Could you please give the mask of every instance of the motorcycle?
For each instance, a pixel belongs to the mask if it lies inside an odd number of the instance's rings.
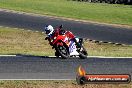
[[[83,39],[81,38],[76,38],[75,37],[76,41],[75,43],[75,40],[71,39],[70,41],[68,37],[66,34],[59,33],[58,35],[53,37],[50,43],[51,46],[52,44],[52,49],[55,49],[56,53],[55,51],[55,56],[58,57],[60,56],[65,59],[72,57],[74,57],[78,56],[82,59],[88,58],[87,57],[88,53],[87,52],[83,45]],[[79,47],[77,47],[76,43],[77,42],[78,45],[79,43]],[[61,29],[62,28],[62,24],[59,28]]]

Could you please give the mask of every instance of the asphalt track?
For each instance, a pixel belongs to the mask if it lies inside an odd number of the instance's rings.
[[[132,30],[130,29],[124,28],[120,28],[109,26],[90,23],[79,22],[67,20],[65,20],[53,18],[42,16],[33,16],[25,14],[20,14],[8,12],[2,11],[0,9],[0,25],[3,26],[13,27],[29,29],[33,30],[42,31],[43,31],[45,25],[50,24],[51,24],[56,27],[56,26],[60,26],[58,25],[63,24],[65,29],[67,29],[71,31],[76,35],[80,37],[87,38],[94,40],[104,41],[107,42],[111,42],[125,44],[132,44]]]
[[[73,58],[69,59],[63,59],[52,57],[43,57],[25,56],[18,56],[14,57],[8,56],[10,57],[0,57],[0,79],[49,79],[47,80],[54,79],[75,79],[76,75],[77,68],[81,65],[86,71],[89,74],[128,74],[132,75],[132,58],[99,58],[89,57],[86,59]]]

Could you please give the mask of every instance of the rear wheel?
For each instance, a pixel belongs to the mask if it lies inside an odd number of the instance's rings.
[[[63,42],[63,45],[58,45],[56,46],[56,50],[61,57],[65,59],[69,58],[69,53],[67,48],[65,44]]]
[[[79,53],[80,55],[78,56],[82,59],[86,59],[88,55],[88,54],[85,48],[82,46]]]

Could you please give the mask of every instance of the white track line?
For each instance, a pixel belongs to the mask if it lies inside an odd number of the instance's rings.
[[[21,29],[19,30],[23,30],[25,29]]]
[[[8,27],[4,27],[8,29],[10,28]]]
[[[3,26],[0,25],[0,28],[5,28],[10,29],[8,28],[14,29],[18,29],[16,30],[20,29],[18,30],[25,30],[20,28],[15,27],[11,27]]]
[[[132,58],[132,57],[112,57],[100,56],[88,56],[89,59],[89,57],[94,58]],[[55,56],[47,56],[50,57],[57,57]],[[78,57],[78,56],[77,55],[77,57]]]
[[[43,35],[45,32],[42,32]]]
[[[20,30],[24,31],[25,29],[21,28],[13,27],[1,26],[0,24],[0,28],[5,28],[9,29],[9,28],[13,29]],[[33,30],[26,30],[27,31],[29,32]],[[40,32],[38,31],[32,31],[35,32]]]
[[[112,57],[100,56],[88,56],[88,58],[132,58],[132,57]],[[16,57],[17,55],[0,55],[0,57],[7,57],[5,56],[10,57]],[[57,57],[55,56],[47,56],[52,58],[53,57]],[[18,56],[19,56],[20,55],[18,55]]]
[[[4,26],[0,26],[0,28],[2,27]]]
[[[15,29],[20,29],[18,28],[12,28]]]
[[[30,31],[32,30],[28,30],[26,31]]]
[[[0,57],[11,57],[9,56],[13,57],[16,57],[16,55],[0,55]]]
[[[40,31],[36,31],[34,32],[38,32]]]
[[[132,57],[112,57],[100,56],[89,56],[87,57],[99,58],[132,58]]]

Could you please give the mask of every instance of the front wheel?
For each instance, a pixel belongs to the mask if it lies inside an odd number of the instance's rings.
[[[58,52],[58,53],[61,57],[65,59],[69,58],[69,53],[67,48],[65,44],[63,42],[63,45],[56,45],[56,52]]]
[[[57,57],[61,56],[60,55],[56,50],[55,55]]]
[[[85,48],[82,46],[79,53],[79,57],[82,59],[86,59],[88,55],[88,54]]]

